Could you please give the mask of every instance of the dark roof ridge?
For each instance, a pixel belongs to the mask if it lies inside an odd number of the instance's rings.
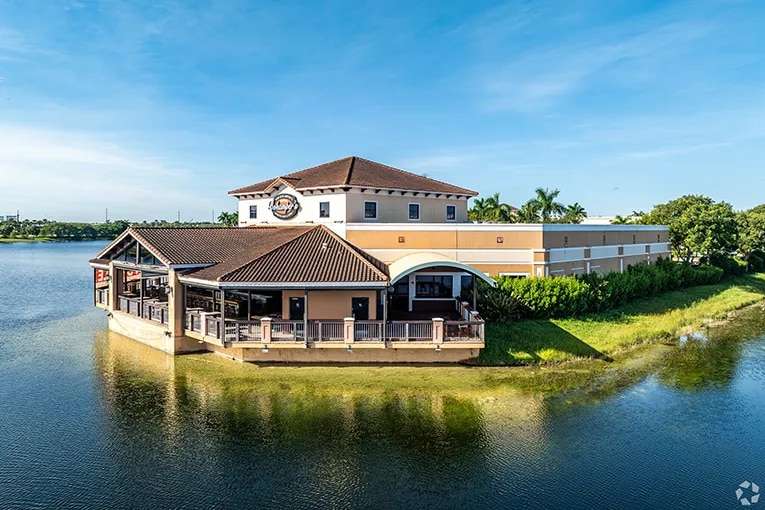
[[[351,177],[354,167],[356,161],[356,157],[355,156],[351,156],[350,158],[350,162],[347,173],[346,172],[346,177],[343,184],[347,185],[350,183]]]
[[[384,278],[388,279],[389,275],[385,273],[368,259],[373,256],[371,256],[348,241],[340,236],[323,224],[318,226],[320,228],[328,232],[330,236],[334,238],[348,249],[352,251],[363,260],[363,262],[369,266],[372,270],[376,272]]]
[[[133,227],[128,227],[125,232],[131,235],[138,241],[143,245],[150,249],[154,255],[167,265],[170,266],[172,263],[168,258],[142,235]]]
[[[302,231],[297,232],[295,236],[290,239],[253,259],[247,261],[233,269],[217,277],[216,280],[220,281],[227,276],[243,268],[285,246],[293,242],[297,239],[320,227],[322,225],[310,226],[305,226],[292,225],[283,227]],[[280,227],[271,227],[275,229]]]

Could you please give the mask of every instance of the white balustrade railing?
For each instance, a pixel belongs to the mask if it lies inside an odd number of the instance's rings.
[[[95,290],[95,299],[97,304],[104,305],[108,305],[109,301],[109,288],[100,288]]]
[[[383,321],[355,321],[354,341],[383,341]]]
[[[328,341],[340,342],[344,341],[344,321],[313,321],[309,322],[308,339],[311,341],[319,341],[317,342]]]
[[[390,321],[386,326],[386,338],[391,341],[425,341],[433,339],[433,321]]]
[[[478,320],[464,321],[444,321],[444,341],[471,341],[475,342],[477,340],[484,341],[484,329],[485,323],[479,318]]]

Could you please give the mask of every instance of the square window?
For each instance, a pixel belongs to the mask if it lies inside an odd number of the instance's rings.
[[[454,205],[447,205],[446,208],[446,220],[449,221],[456,221],[456,206]]]
[[[319,207],[320,211],[319,212],[319,217],[322,218],[329,218],[330,214],[330,203],[328,202],[320,202]]]
[[[257,217],[257,205],[252,205],[250,206],[249,207],[249,218],[252,219],[256,219]]]
[[[364,219],[377,219],[377,202],[369,201],[364,202]]]
[[[405,236],[399,236],[398,238],[398,242],[401,243],[405,243]]]
[[[409,220],[419,220],[420,218],[420,204],[418,203],[410,203],[408,207],[409,207],[409,211],[408,214]]]
[[[502,244],[504,242],[504,238],[502,236],[498,236],[497,238],[497,242],[498,244]]]

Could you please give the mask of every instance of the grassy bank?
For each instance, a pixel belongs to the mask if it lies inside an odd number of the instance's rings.
[[[765,299],[765,273],[734,278],[714,285],[694,287],[666,293],[659,296],[639,300],[614,310],[573,319],[527,320],[509,324],[487,324],[486,344],[478,363],[486,365],[507,364],[512,365],[560,362],[586,358],[610,359],[626,349],[642,343],[659,341],[676,336],[685,328],[700,326],[706,321],[724,318],[729,312]]]
[[[54,240],[48,237],[37,237],[35,238],[0,238],[0,243],[10,243],[31,242],[46,242]]]
[[[667,358],[678,349],[660,344],[662,340],[676,337],[683,329],[700,326],[707,321],[723,318],[731,311],[765,299],[765,275],[735,278],[716,285],[690,288],[635,302],[618,310],[579,319],[555,320],[531,320],[509,325],[492,325],[487,328],[487,347],[479,360],[484,364],[526,364],[510,368],[505,366],[332,366],[261,365],[237,363],[211,353],[173,357],[176,378],[192,385],[235,395],[289,394],[294,395],[339,395],[345,397],[384,397],[388,395],[447,395],[483,399],[500,398],[509,394],[565,395],[568,400],[572,392],[595,390],[595,395],[610,394],[665,366]],[[133,365],[143,370],[154,364],[161,375],[167,370],[168,357],[161,352],[112,333],[102,347],[113,352],[104,358],[134,360]],[[706,364],[698,370],[706,374]]]

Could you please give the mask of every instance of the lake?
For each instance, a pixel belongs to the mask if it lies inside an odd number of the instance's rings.
[[[483,394],[442,391],[292,391],[289,381],[291,367],[273,368],[274,385],[231,385],[198,367],[210,362],[204,356],[174,358],[107,332],[105,311],[93,309],[92,271],[86,263],[105,243],[24,243],[0,245],[0,508],[567,508],[719,509],[741,507],[735,491],[744,480],[765,486],[765,314],[761,308],[748,309],[733,323],[684,340],[662,368],[614,391],[548,398],[495,387]],[[240,370],[239,364],[221,360],[221,370]],[[753,497],[751,486],[742,489],[742,497]],[[413,379],[423,372],[410,368]]]

